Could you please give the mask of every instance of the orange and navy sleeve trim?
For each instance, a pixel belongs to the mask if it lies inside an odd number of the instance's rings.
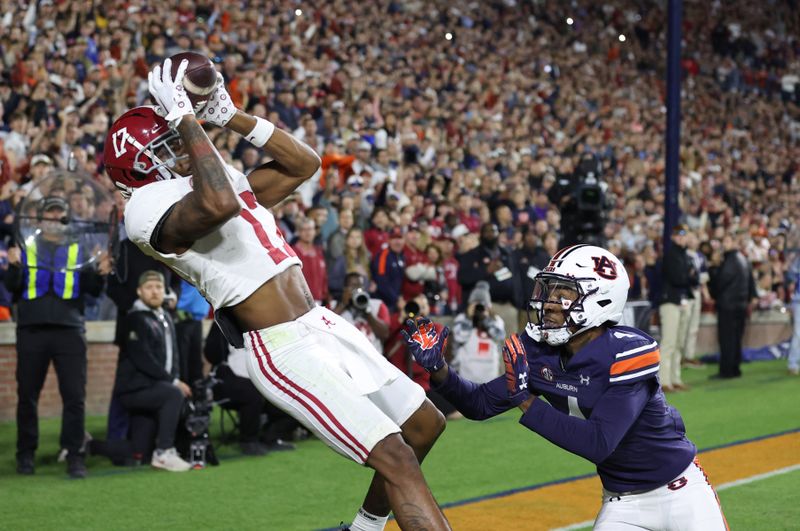
[[[660,352],[657,341],[651,343],[639,346],[616,354],[614,363],[611,365],[609,383],[626,382],[655,374],[659,370]]]

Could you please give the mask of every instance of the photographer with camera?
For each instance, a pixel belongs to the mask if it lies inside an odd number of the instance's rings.
[[[341,299],[335,307],[333,311],[352,324],[368,338],[378,352],[384,354],[384,343],[389,336],[390,311],[384,302],[377,298],[371,298],[366,289],[367,282],[364,276],[357,272],[351,272],[346,275]]]
[[[489,285],[486,281],[479,281],[470,293],[466,310],[456,316],[453,326],[453,354],[452,367],[456,369],[461,376],[477,383],[487,382],[499,376],[504,371],[500,346],[505,336],[505,328],[503,319],[492,312],[492,304]]]
[[[124,323],[124,346],[121,350],[117,368],[115,387],[120,403],[132,416],[144,413],[157,417],[158,427],[155,450],[151,460],[152,467],[172,471],[188,471],[192,466],[179,456],[175,448],[175,435],[185,398],[191,397],[192,392],[189,386],[178,378],[179,370],[179,357],[175,327],[170,315],[162,309],[165,295],[164,276],[156,271],[145,271],[139,278],[137,293],[139,297],[126,317]]]

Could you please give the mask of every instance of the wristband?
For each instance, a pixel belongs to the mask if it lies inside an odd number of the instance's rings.
[[[259,148],[264,146],[274,133],[275,125],[266,119],[255,116],[256,124],[252,130],[245,137],[250,143]]]

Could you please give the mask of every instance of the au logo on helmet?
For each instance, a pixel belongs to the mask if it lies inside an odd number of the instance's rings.
[[[594,262],[594,271],[601,277],[610,280],[616,279],[618,275],[617,273],[616,266],[607,256],[603,255],[599,256],[593,256],[592,259]]]

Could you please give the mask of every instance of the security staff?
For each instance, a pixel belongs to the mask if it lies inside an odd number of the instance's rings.
[[[67,202],[60,196],[48,196],[39,201],[36,212],[40,231],[17,247],[9,248],[9,267],[4,283],[17,299],[17,350],[18,358],[16,375],[18,387],[17,424],[17,473],[34,474],[34,455],[38,445],[38,401],[51,359],[54,364],[63,405],[60,445],[67,450],[67,472],[73,478],[85,478],[86,470],[81,449],[84,437],[85,393],[87,362],[83,294],[100,295],[104,285],[104,277],[112,268],[107,253],[100,253],[96,269],[78,270],[78,264],[83,264],[85,253],[93,251],[81,243],[67,240],[65,233],[69,210]]]

